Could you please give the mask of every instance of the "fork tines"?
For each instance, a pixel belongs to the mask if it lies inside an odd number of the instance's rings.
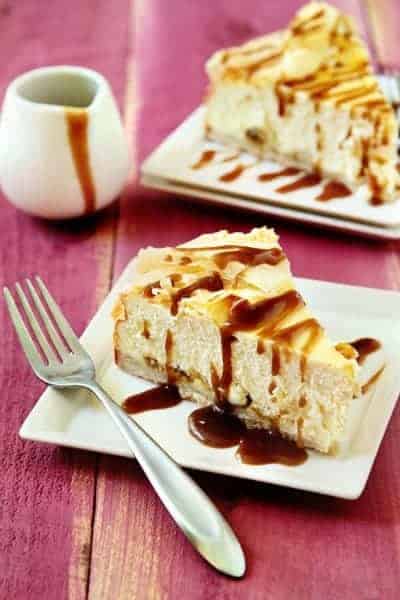
[[[49,363],[62,361],[71,353],[80,349],[79,341],[60,309],[43,282],[39,277],[35,277],[38,292],[30,280],[26,278],[26,285],[29,292],[29,300],[20,283],[16,283],[16,291],[23,310],[19,308],[9,288],[4,287],[4,296],[7,304],[8,310],[23,349],[33,368],[43,362],[38,347]],[[32,336],[23,318],[24,314],[34,336]],[[32,307],[32,303],[40,317],[40,322]]]

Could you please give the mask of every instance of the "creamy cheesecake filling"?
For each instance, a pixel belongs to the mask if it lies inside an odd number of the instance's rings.
[[[335,8],[324,3],[312,2],[301,9],[286,30],[259,38],[241,46],[216,52],[207,63],[207,70],[210,80],[210,90],[207,100],[206,131],[208,136],[224,143],[247,150],[261,157],[268,157],[289,165],[315,171],[328,177],[339,179],[354,190],[363,185],[376,202],[393,200],[398,182],[396,169],[398,128],[393,109],[385,99],[373,74],[367,49],[359,37],[352,19],[342,14]]]
[[[299,293],[295,289],[288,262],[273,231],[261,228],[246,234],[230,234],[225,231],[203,236],[176,248],[149,249],[140,253],[137,264],[138,276],[135,286],[122,295],[114,310],[116,361],[122,368],[154,381],[176,384],[182,396],[204,404],[229,402],[249,427],[277,428],[287,437],[299,441],[299,434],[308,446],[328,451],[344,425],[347,406],[356,391],[357,353],[350,356],[344,345],[335,348]]]

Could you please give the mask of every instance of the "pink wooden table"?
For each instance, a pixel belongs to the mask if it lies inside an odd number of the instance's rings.
[[[399,598],[400,560],[400,412],[395,412],[364,495],[358,501],[350,502],[216,476],[193,473],[196,479],[222,510],[242,540],[248,559],[248,574],[243,581],[233,581],[212,571],[193,551],[162,508],[135,461],[24,442],[17,438],[18,428],[43,388],[32,374],[20,352],[5,313],[4,304],[0,303],[3,349],[0,370],[0,600],[127,599],[305,600],[390,599]],[[99,69],[111,81],[125,117],[137,166],[147,153],[201,101],[205,83],[203,61],[214,49],[284,25],[300,0],[216,0],[212,2],[180,0],[138,0],[134,6],[128,0],[68,2],[64,0],[0,0],[1,90],[20,71],[45,64],[76,63]],[[220,227],[243,229],[267,223],[266,217],[249,216],[224,209],[203,208],[139,189],[134,178],[119,203],[98,216],[79,223],[56,225],[28,218],[0,199],[1,283],[41,272],[80,332],[129,258],[143,245],[171,244]],[[297,275],[385,288],[400,289],[400,247],[319,232],[270,220],[267,224],[276,225]],[[400,0],[337,0],[337,4],[355,15],[366,32],[376,65],[400,69]]]

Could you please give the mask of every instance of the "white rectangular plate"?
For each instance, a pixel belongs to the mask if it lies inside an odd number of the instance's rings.
[[[347,197],[323,202],[315,200],[322,190],[324,183],[288,193],[280,193],[276,191],[278,187],[293,182],[302,175],[283,177],[262,183],[257,179],[260,174],[278,171],[282,168],[275,163],[267,160],[259,161],[243,151],[235,160],[224,162],[225,158],[233,156],[235,152],[223,146],[204,139],[204,107],[200,107],[181,124],[144,162],[141,168],[143,185],[172,191],[197,197],[203,196],[210,200],[253,210],[326,226],[349,230],[357,233],[390,239],[400,239],[400,201],[374,207],[368,203],[361,190]],[[253,165],[244,171],[238,178],[230,182],[220,181],[220,176],[233,170],[239,165]],[[200,169],[192,168],[207,149],[215,150],[216,154],[213,160]]]
[[[377,337],[383,344],[383,349],[370,357],[363,369],[361,380],[366,380],[384,363],[386,368],[376,385],[367,395],[354,401],[344,442],[337,456],[325,456],[309,451],[309,458],[302,466],[292,467],[277,465],[251,466],[240,463],[235,455],[235,449],[213,449],[202,445],[188,433],[187,418],[194,405],[186,401],[173,408],[135,415],[138,421],[179,464],[188,467],[352,499],[357,498],[363,490],[400,390],[400,371],[398,367],[398,353],[400,345],[400,293],[300,279],[297,285],[334,340],[350,340],[366,336]],[[22,426],[20,433],[22,438],[130,457],[129,451],[112,422],[100,405],[84,391],[58,391],[48,388],[42,395]],[[135,266],[132,260],[83,334],[82,342],[95,361],[100,382],[118,402],[151,386],[148,382],[125,374],[113,364],[112,334],[113,322],[110,314],[117,295],[135,280]]]
[[[211,190],[195,187],[188,187],[170,181],[166,179],[143,175],[140,182],[146,187],[180,195],[184,199],[190,197],[199,202],[233,207],[233,208],[255,212],[317,227],[337,231],[354,234],[373,239],[391,241],[400,240],[400,227],[386,228],[356,222],[307,212],[294,209],[284,208],[278,205],[273,205],[262,201],[245,198],[233,197],[229,195]]]

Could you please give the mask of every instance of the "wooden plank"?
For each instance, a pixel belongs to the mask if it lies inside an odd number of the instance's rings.
[[[22,441],[17,437],[19,427],[43,388],[31,372],[20,350],[1,301],[3,356],[0,367],[0,386],[3,392],[0,407],[0,468],[2,475],[0,485],[0,598],[60,600],[64,598],[85,599],[91,546],[91,527],[95,486],[96,456],[89,453],[64,450]],[[15,210],[1,197],[1,216],[0,279],[3,284],[11,284],[18,279],[40,273],[53,291],[77,331],[81,331],[108,289],[111,276],[116,210],[112,208],[93,218],[62,224],[54,224],[30,218]],[[126,22],[126,2],[121,0],[111,3],[99,0],[95,8],[91,0],[81,0],[78,7],[61,0],[45,3],[28,0],[24,2],[2,2],[0,9],[0,32],[3,60],[0,75],[0,89],[2,93],[10,79],[24,70],[45,64],[68,63],[82,64],[101,70],[110,80],[120,99],[124,87],[126,54],[128,45]]]
[[[243,598],[285,600],[290,596],[299,600],[396,598],[399,575],[399,531],[400,465],[396,450],[396,435],[400,427],[398,410],[386,436],[366,491],[359,501],[347,502],[236,479],[193,473],[195,478],[223,511],[242,541],[248,558],[249,570],[243,581],[233,581],[218,574],[201,561],[164,511],[137,465],[131,461],[105,456],[100,459],[89,593],[91,599],[173,599],[177,598],[231,600]],[[301,1],[272,2],[231,0],[209,3],[154,0],[143,0],[136,3],[135,28],[136,35],[137,113],[134,122],[137,164],[201,101],[205,88],[204,62],[213,50],[283,26]],[[145,191],[134,182],[121,206],[116,253],[116,275],[141,246],[174,244],[201,233],[221,228],[245,230],[257,225],[275,225],[274,220],[223,209],[198,207],[158,193]],[[276,226],[297,275],[382,287],[400,287],[399,268],[392,246],[313,230],[277,222]],[[361,4],[355,0],[344,0],[339,5],[362,18]]]

